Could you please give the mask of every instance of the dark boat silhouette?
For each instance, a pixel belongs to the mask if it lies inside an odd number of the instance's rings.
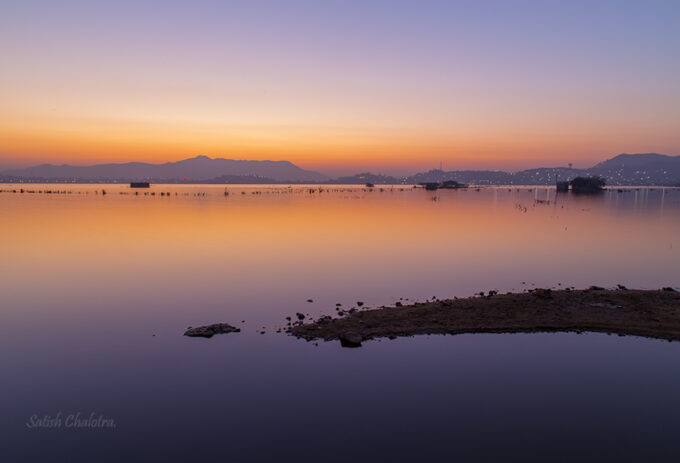
[[[439,188],[448,189],[454,189],[467,188],[468,186],[469,185],[465,184],[452,180],[448,180],[443,182],[439,185]]]
[[[439,189],[453,189],[466,188],[469,186],[456,181],[450,180],[449,181],[445,181],[441,183],[437,182],[424,182],[419,184],[427,190],[433,191]]]
[[[148,182],[131,182],[130,185],[131,188],[148,188],[150,187],[150,183]]]
[[[579,194],[595,194],[600,193],[604,191],[604,187],[606,183],[602,177],[597,176],[595,177],[576,177],[570,182],[571,186],[571,192]]]

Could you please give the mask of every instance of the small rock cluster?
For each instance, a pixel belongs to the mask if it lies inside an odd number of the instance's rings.
[[[219,323],[210,325],[195,327],[189,327],[184,333],[185,336],[194,337],[199,337],[210,338],[216,334],[221,334],[235,332],[240,332],[240,329],[226,323]]]

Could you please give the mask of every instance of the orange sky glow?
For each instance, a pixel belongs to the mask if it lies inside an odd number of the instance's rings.
[[[0,83],[0,168],[44,163],[165,162],[203,155],[236,159],[285,160],[329,174],[368,170],[386,173],[410,173],[442,166],[449,170],[475,168],[517,170],[531,167],[567,165],[587,167],[619,153],[654,152],[680,155],[680,66],[675,58],[680,38],[672,20],[656,8],[593,12],[592,18],[566,6],[560,15],[539,9],[497,4],[497,10],[458,10],[450,4],[419,8],[413,3],[400,13],[358,4],[348,10],[331,11],[306,5],[303,23],[296,12],[273,7],[269,15],[247,6],[230,7],[229,15],[213,4],[213,15],[173,6],[159,12],[127,2],[99,9],[84,2],[70,1],[59,7],[40,1],[42,16],[17,4],[0,11],[0,54],[5,58]],[[578,25],[579,36],[569,31]]]

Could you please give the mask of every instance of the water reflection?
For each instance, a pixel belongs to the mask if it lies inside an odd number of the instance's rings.
[[[292,313],[331,314],[337,302],[349,308],[359,299],[374,307],[404,299],[465,296],[480,291],[591,284],[645,288],[679,285],[680,263],[673,245],[680,234],[680,192],[675,189],[612,189],[596,197],[558,194],[552,189],[506,187],[440,191],[433,193],[409,188],[230,186],[225,197],[224,186],[153,186],[154,196],[134,195],[123,185],[60,185],[72,194],[0,193],[2,224],[0,363],[5,373],[2,433],[12,444],[10,458],[118,460],[128,458],[215,458],[228,455],[238,461],[284,459],[339,461],[358,454],[360,459],[436,458],[443,456],[502,458],[513,454],[552,460],[555,447],[567,458],[588,455],[607,457],[664,457],[680,450],[673,436],[680,424],[676,396],[678,344],[600,335],[555,335],[424,337],[368,344],[358,351],[341,350],[336,344],[311,345],[273,332]],[[31,414],[62,411],[101,412],[120,423],[115,433],[28,432],[23,424]],[[228,321],[241,327],[243,332],[201,341],[180,336],[186,326]]]

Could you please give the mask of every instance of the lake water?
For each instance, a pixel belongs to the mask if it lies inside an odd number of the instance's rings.
[[[432,192],[401,186],[370,189],[360,187],[228,186],[184,185],[158,185],[137,193],[122,185],[6,185],[1,185],[0,364],[2,375],[0,438],[3,461],[252,461],[559,460],[676,461],[680,446],[680,343],[598,334],[558,334],[423,336],[365,343],[361,349],[342,349],[338,342],[313,344],[275,332],[293,313],[333,314],[336,302],[351,308],[358,300],[373,308],[400,300],[470,296],[479,291],[597,285],[652,289],[680,285],[680,189],[612,189],[596,197],[556,193],[546,188],[489,188]],[[198,339],[181,336],[186,327],[225,321],[240,327],[241,333]],[[115,427],[84,428],[68,426],[68,417],[77,414],[114,420]],[[46,416],[62,420],[57,424],[35,421]],[[65,194],[44,194],[37,190],[71,191]]]

